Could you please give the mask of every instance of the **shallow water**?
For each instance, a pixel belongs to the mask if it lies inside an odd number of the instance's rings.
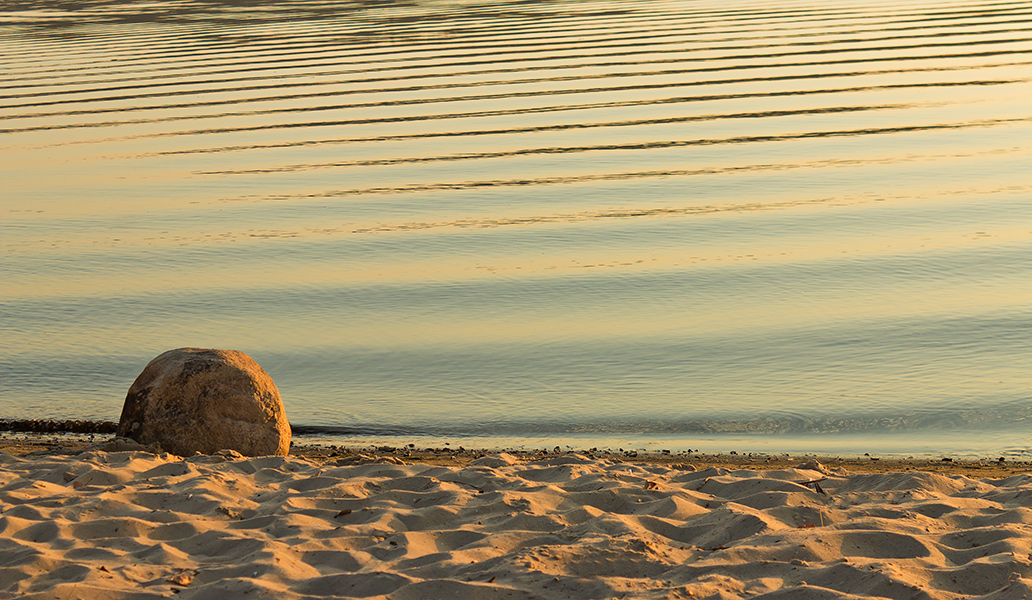
[[[977,1],[854,4],[842,2],[387,2],[254,4],[100,3],[50,10],[0,10],[0,130],[2,286],[0,293],[0,417],[117,419],[126,390],[147,361],[169,347],[237,348],[253,356],[278,382],[291,422],[353,439],[450,440],[492,444],[714,447],[827,451],[1026,453],[1032,403],[1032,7],[1028,3]]]

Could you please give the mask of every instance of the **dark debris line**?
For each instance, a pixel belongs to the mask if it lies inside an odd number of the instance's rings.
[[[25,432],[40,432],[51,433],[64,432],[90,434],[114,434],[118,424],[112,421],[60,420],[37,419],[23,420],[0,419],[0,431]]]

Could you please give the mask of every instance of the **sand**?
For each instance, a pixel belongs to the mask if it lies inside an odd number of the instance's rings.
[[[495,599],[722,598],[813,599],[1032,598],[1032,476],[981,466],[946,474],[923,471],[858,472],[856,465],[783,460],[764,464],[707,466],[707,459],[632,461],[616,456],[495,454],[452,461],[389,455],[304,456],[245,458],[230,452],[184,458],[111,444],[72,456],[54,450],[16,455],[19,446],[0,452],[0,598],[62,599],[241,598]]]

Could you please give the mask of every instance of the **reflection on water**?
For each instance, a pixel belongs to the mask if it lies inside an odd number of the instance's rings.
[[[1032,106],[1032,9],[1027,3],[976,1],[859,5],[836,2],[726,5],[714,2],[458,2],[58,4],[39,10],[0,9],[0,146],[3,286],[0,295],[0,418],[117,418],[128,385],[151,357],[169,348],[191,345],[242,349],[276,378],[292,421],[322,435],[361,434],[357,439],[450,439],[480,444],[593,445],[827,451],[967,452],[1026,451],[1022,425],[1032,409],[1032,259]]]

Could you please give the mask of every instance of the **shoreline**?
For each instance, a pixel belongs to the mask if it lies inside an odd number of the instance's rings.
[[[640,454],[761,456],[765,457],[796,456],[817,457],[870,458],[927,464],[939,461],[995,462],[1002,458],[1009,463],[1032,463],[1032,450],[1025,435],[1017,431],[991,433],[958,430],[899,432],[848,432],[777,434],[759,432],[732,434],[683,433],[659,436],[644,432],[619,434],[603,431],[591,434],[531,433],[520,435],[503,433],[424,432],[412,429],[393,431],[383,427],[379,434],[367,427],[345,428],[290,424],[294,444],[365,448],[395,447],[404,448],[474,448],[481,452],[552,450],[557,447],[570,451],[600,450],[615,456]],[[53,436],[63,439],[116,434],[117,422],[101,420],[11,419],[0,419],[0,436]]]
[[[726,457],[727,464],[733,464],[740,456],[742,465],[756,465],[743,457],[781,458],[792,457],[857,459],[857,465],[869,460],[896,463],[903,469],[909,464],[919,464],[932,469],[938,462],[986,465],[1002,461],[1009,465],[1020,464],[1032,465],[1032,450],[1023,436],[1020,441],[1012,436],[989,443],[956,443],[955,439],[968,439],[961,431],[915,432],[902,437],[907,440],[901,443],[901,434],[872,433],[864,435],[845,433],[779,435],[762,433],[740,434],[679,434],[675,436],[652,437],[648,434],[614,436],[603,432],[592,436],[539,434],[515,437],[508,435],[421,433],[416,430],[376,434],[364,427],[350,428],[290,424],[293,443],[299,445],[367,449],[396,448],[400,451],[416,447],[428,449],[473,448],[480,454],[492,452],[546,453],[559,448],[569,452],[586,452],[615,457],[662,455],[686,457],[703,455]],[[115,435],[118,422],[101,420],[16,419],[0,418],[0,440],[8,436],[30,439],[35,435],[75,440]],[[871,464],[871,472],[885,469]]]
[[[690,452],[686,453],[629,451],[617,452],[592,449],[512,449],[452,447],[448,445],[423,447],[306,443],[295,438],[288,455],[321,463],[351,459],[370,462],[380,460],[399,461],[403,463],[461,467],[486,456],[505,453],[522,462],[529,462],[564,456],[580,456],[588,459],[667,467],[684,467],[763,471],[793,468],[815,460],[830,468],[843,469],[851,473],[894,473],[918,471],[950,476],[960,475],[972,478],[1002,478],[1032,471],[1032,461],[1009,460],[1004,457],[974,459],[945,457],[937,459],[866,456],[860,457],[814,453],[718,453]],[[22,457],[37,457],[75,455],[94,446],[116,439],[109,435],[83,434],[78,435],[34,433],[26,434],[0,434],[0,452]]]

